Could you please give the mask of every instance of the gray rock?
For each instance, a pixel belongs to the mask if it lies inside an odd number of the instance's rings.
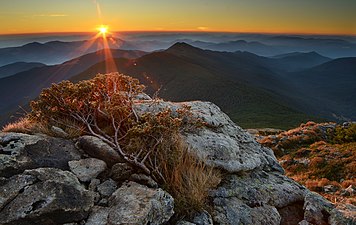
[[[132,174],[129,179],[129,181],[133,181],[140,184],[144,185],[151,188],[158,188],[158,186],[157,182],[152,179],[151,177],[144,174]]]
[[[106,198],[102,198],[98,203],[98,207],[99,206],[107,207],[108,205],[108,200]]]
[[[112,166],[111,173],[111,177],[116,181],[121,183],[125,181],[135,172],[133,168],[127,163],[116,163],[116,164]]]
[[[81,158],[81,154],[75,147],[72,141],[59,138],[55,138],[43,135],[31,135],[16,133],[0,133],[0,177],[9,177],[23,172],[24,170],[29,169],[48,167],[58,168],[64,170],[69,170],[68,161],[73,160],[77,160]]]
[[[336,205],[337,211],[339,211],[343,217],[347,218],[346,220],[350,225],[352,224],[356,224],[356,207],[355,205],[344,203],[346,204],[340,203]],[[340,221],[342,221],[341,219]]]
[[[96,178],[100,173],[104,172],[107,168],[106,163],[103,161],[99,159],[93,158],[86,158],[88,159],[83,159],[76,161],[72,161],[68,162],[71,171],[77,176],[79,180],[83,182],[87,182],[91,180]]]
[[[205,122],[208,126],[193,132],[185,132],[183,135],[186,141],[199,158],[206,161],[208,165],[220,168],[232,173],[243,171],[249,171],[258,168],[269,168],[267,169],[283,172],[282,168],[278,163],[274,155],[272,150],[263,147],[255,141],[251,135],[232,122],[229,117],[225,114],[215,105],[209,102],[184,102],[180,103],[166,102],[162,102],[153,103],[149,101],[143,102],[136,102],[135,109],[140,115],[146,112],[151,112],[156,113],[163,109],[168,108],[172,110],[173,116],[178,114],[176,111],[186,105],[190,107],[193,117],[199,118]]]
[[[112,225],[123,224],[145,224],[158,225],[167,222],[173,214],[173,198],[167,193],[161,189],[152,189],[142,185],[133,182],[129,182],[117,189],[109,200],[110,209],[108,219],[108,224]]]
[[[281,221],[281,218],[276,208],[272,206],[268,205],[254,206],[249,206],[242,201],[236,198],[221,198],[213,200],[216,206],[214,212],[214,220],[217,224],[226,225],[233,225],[237,224],[248,225],[252,224],[257,225],[263,225],[268,224],[279,225]]]
[[[79,182],[75,175],[69,172],[51,168],[38,168],[40,169],[28,170],[21,174],[11,178],[9,182],[19,183],[19,186],[24,187],[1,209],[0,214],[0,224],[18,225],[33,224],[58,224],[69,223],[75,221],[79,221],[86,218],[90,209],[93,205],[93,197],[92,193],[84,189]]]
[[[87,221],[85,224],[86,225],[106,225],[107,223],[108,216],[109,212],[109,208],[105,207],[98,206],[94,206],[92,209]]]
[[[96,191],[97,190],[97,186],[100,184],[100,180],[98,179],[92,179],[89,184],[88,189],[88,190],[92,191]]]
[[[97,186],[97,190],[100,194],[100,195],[104,197],[108,197],[112,195],[112,193],[114,193],[117,188],[117,185],[115,181],[111,179],[107,180],[101,184]]]
[[[98,203],[102,200],[100,194],[97,192],[93,192],[94,199],[94,203],[96,204],[100,204]]]
[[[195,215],[192,222],[196,224],[197,225],[213,225],[213,221],[211,215],[206,211],[202,211],[204,212],[201,212]]]
[[[283,219],[279,213],[278,210],[288,206],[297,202],[303,202],[307,189],[290,179],[276,172],[253,171],[255,172],[246,173],[239,175],[227,175],[218,189],[211,194],[214,199],[214,210],[213,217],[214,221],[220,224],[279,224]],[[304,205],[300,205],[301,211],[303,206]]]
[[[51,130],[56,137],[65,138],[69,137],[69,135],[62,129],[58,127],[54,126],[53,127],[52,125]]]
[[[305,197],[304,206],[304,220],[312,224],[323,225],[331,224],[332,225],[351,225],[356,223],[355,218],[344,216],[339,210],[335,208],[336,207],[318,194],[313,192],[308,192]]]
[[[4,207],[15,198],[16,198],[19,193],[23,191],[27,186],[31,185],[37,181],[37,178],[33,176],[29,175],[17,175],[10,178],[6,178],[0,177],[0,211]]]
[[[327,185],[323,187],[325,193],[332,193],[336,192],[339,188],[337,186],[333,185]]]
[[[304,219],[308,222],[314,224],[323,225],[327,225],[330,215],[331,212],[334,207],[333,206],[330,202],[326,202],[321,196],[315,193],[308,193],[305,198],[304,207]]]
[[[98,138],[93,136],[83,136],[79,138],[77,142],[77,146],[80,148],[85,152],[92,157],[100,159],[106,162],[109,167],[113,166],[116,163],[120,162],[124,162],[124,161],[120,155],[112,148],[107,144]]]

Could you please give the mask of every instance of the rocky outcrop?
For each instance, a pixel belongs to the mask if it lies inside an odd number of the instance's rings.
[[[115,224],[175,224],[171,218],[174,214],[174,200],[170,194],[166,192],[150,177],[137,171],[123,161],[119,154],[96,137],[87,136],[79,137],[75,146],[74,141],[40,135],[30,135],[11,133],[0,133],[0,224]],[[347,217],[330,203],[284,175],[284,171],[269,148],[262,147],[246,132],[231,121],[216,105],[206,102],[196,102],[176,103],[145,99],[136,100],[135,109],[138,115],[148,112],[157,112],[170,107],[173,116],[185,105],[190,107],[193,117],[199,118],[206,124],[203,128],[185,131],[182,135],[187,143],[200,159],[206,160],[208,164],[223,171],[224,177],[216,190],[211,190],[209,211],[199,212],[176,223],[189,225],[234,224],[353,224],[353,217]]]
[[[31,135],[15,133],[0,133],[0,177],[8,177],[22,172],[27,169],[43,168],[44,167],[58,168],[64,170],[69,169],[68,165],[68,161],[73,160],[79,160],[81,156],[80,152],[75,147],[72,141],[63,139],[50,137],[43,135]]]
[[[135,109],[139,114],[143,114],[147,112],[151,112],[156,113],[164,109],[168,108],[172,110],[173,114],[177,114],[177,110],[185,106],[190,107],[193,117],[201,119],[208,125],[203,129],[187,132],[183,134],[187,142],[200,159],[206,161],[208,165],[222,169],[228,172],[233,173],[244,171],[250,171],[256,169],[263,169],[263,168],[276,170],[283,172],[282,168],[278,163],[274,155],[272,150],[262,147],[256,142],[252,136],[232,122],[230,118],[225,114],[213,103],[196,101],[192,102],[175,103],[171,102],[159,102],[154,104],[150,101],[146,101],[136,105]]]

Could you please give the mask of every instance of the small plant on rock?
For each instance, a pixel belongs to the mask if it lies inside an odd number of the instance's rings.
[[[140,171],[150,176],[175,197],[176,205],[176,211],[183,214],[204,208],[207,200],[208,190],[216,186],[220,181],[220,176],[218,172],[201,161],[190,152],[188,147],[182,140],[180,133],[185,129],[197,128],[203,124],[191,116],[189,107],[184,107],[174,113],[169,108],[156,113],[148,113],[140,114],[136,111],[134,103],[135,97],[144,91],[144,86],[139,84],[138,80],[118,73],[105,74],[98,74],[95,78],[74,84],[68,81],[64,81],[58,84],[53,84],[50,88],[43,90],[38,99],[31,103],[32,111],[27,119],[49,129],[53,126],[59,127],[66,131],[71,130],[80,130],[74,135],[87,134],[95,136],[109,145],[121,155],[124,160]]]

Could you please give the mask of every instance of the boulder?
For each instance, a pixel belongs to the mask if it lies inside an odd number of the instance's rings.
[[[173,198],[167,193],[160,188],[154,189],[132,182],[128,182],[115,191],[109,200],[109,204],[110,208],[108,218],[108,224],[112,225],[125,224],[145,224],[158,225],[167,222],[173,214]]]
[[[131,165],[130,165],[127,163],[116,163],[116,164],[112,166],[111,173],[111,177],[116,181],[121,183],[128,179],[131,175],[135,172]]]
[[[0,224],[16,225],[35,224],[62,224],[85,219],[93,205],[93,197],[92,193],[84,189],[79,182],[75,175],[67,171],[63,171],[59,169],[49,168],[38,168],[40,169],[27,170],[22,174],[8,178],[2,187],[2,192],[4,196],[10,196],[6,203],[0,211]],[[18,184],[21,189],[14,194],[14,190],[4,187],[11,185]]]
[[[283,219],[278,211],[297,202],[303,202],[307,189],[290,179],[276,172],[254,171],[238,175],[227,175],[218,189],[212,193],[214,205],[214,210],[213,215],[214,222],[221,224],[279,224]],[[300,205],[299,211],[303,212],[303,205]]]
[[[332,204],[326,200],[318,194],[313,192],[308,192],[305,197],[304,208],[304,219],[311,224],[322,225],[326,225],[330,224],[335,225],[350,225],[355,224],[356,218],[348,217],[341,212]]]
[[[75,147],[72,141],[59,138],[50,137],[45,135],[31,135],[16,133],[0,133],[0,177],[10,177],[16,174],[20,174],[27,169],[31,169],[47,167],[58,168],[64,170],[69,170],[68,161],[73,160],[79,160],[81,156],[80,152]]]
[[[96,178],[100,173],[104,172],[107,168],[106,163],[103,161],[99,159],[93,158],[85,158],[87,159],[83,159],[75,161],[69,161],[68,164],[70,168],[71,171],[77,176],[79,180],[83,182],[87,182],[91,180]]]
[[[109,179],[105,181],[104,182],[97,186],[97,190],[100,194],[100,195],[104,197],[108,197],[112,195],[115,191],[117,189],[117,185],[115,181],[111,179]]]
[[[113,166],[116,163],[120,162],[124,162],[124,161],[120,155],[112,148],[107,144],[100,139],[96,137],[92,136],[83,136],[79,138],[77,142],[77,146],[85,152],[92,157],[100,159],[106,162],[109,167]]]
[[[192,116],[200,119],[208,126],[192,131],[183,132],[183,135],[187,143],[200,159],[206,161],[208,165],[222,169],[232,173],[243,171],[249,171],[258,168],[265,168],[278,171],[283,172],[282,168],[278,163],[271,149],[266,148],[257,143],[252,136],[234,123],[226,114],[221,111],[219,107],[212,103],[198,101],[177,103],[160,101],[155,103],[151,101],[140,102],[135,103],[135,109],[140,116],[147,112],[155,113],[167,108],[171,109],[173,116],[178,115],[177,110],[187,106],[191,108]]]

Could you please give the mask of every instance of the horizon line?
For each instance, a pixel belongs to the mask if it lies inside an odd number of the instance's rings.
[[[121,31],[113,31],[110,33],[208,33],[215,33],[238,34],[251,34],[274,35],[302,35],[309,36],[307,35],[313,36],[311,35],[328,36],[349,36],[356,37],[356,34],[334,33],[324,33],[292,32],[254,32],[232,31],[210,31],[190,30],[125,30]],[[0,33],[0,36],[23,35],[35,35],[56,34],[64,34],[62,35],[69,34],[93,34],[98,32],[90,31],[62,31],[60,32],[35,32],[13,33]]]

